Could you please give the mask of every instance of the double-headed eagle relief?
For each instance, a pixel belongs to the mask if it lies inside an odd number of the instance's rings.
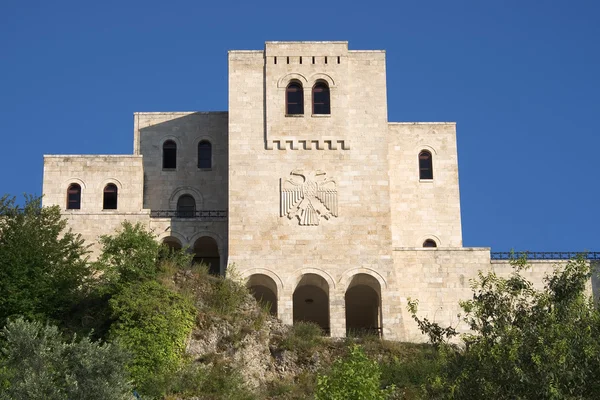
[[[281,197],[280,216],[287,216],[290,220],[294,217],[298,217],[300,225],[319,225],[321,217],[328,219],[333,216],[338,217],[338,204],[336,182],[331,178],[327,178],[325,172],[319,170],[312,172],[306,172],[301,169],[297,169],[290,172],[291,178],[281,178]]]

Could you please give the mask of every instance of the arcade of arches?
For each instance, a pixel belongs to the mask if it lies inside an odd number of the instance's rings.
[[[371,275],[359,273],[353,276],[344,294],[345,306],[346,335],[366,334],[381,334],[382,323],[381,300],[381,286],[378,280]],[[329,285],[325,279],[317,274],[309,273],[302,275],[293,293],[293,322],[305,321],[315,323],[321,327],[325,333],[330,333],[330,290]],[[247,279],[247,286],[257,300],[263,304],[268,304],[271,314],[277,315],[277,303],[279,296],[277,285],[272,278],[264,274],[254,274]]]
[[[194,263],[200,263],[202,262],[207,265],[211,274],[216,275],[220,275],[220,256],[217,242],[214,238],[207,236],[203,236],[196,240],[192,249],[194,255],[193,260]],[[182,244],[178,239],[172,236],[170,236],[163,239],[163,244],[173,249],[178,250],[182,249]]]

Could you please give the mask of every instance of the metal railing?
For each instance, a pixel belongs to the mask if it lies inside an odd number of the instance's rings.
[[[524,256],[529,260],[567,260],[575,258],[580,255],[585,259],[590,260],[600,260],[600,252],[545,252],[523,251],[517,252],[491,252],[491,260],[506,260],[517,259]]]
[[[193,211],[189,210],[151,210],[150,217],[155,218],[185,218],[205,220],[209,221],[220,220],[226,220],[228,216],[227,210],[197,210]]]

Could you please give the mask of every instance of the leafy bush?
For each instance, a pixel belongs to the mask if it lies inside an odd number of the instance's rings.
[[[346,358],[338,360],[333,364],[331,371],[328,375],[319,375],[317,379],[317,386],[315,394],[315,400],[383,400],[387,398],[394,389],[393,386],[387,389],[380,389],[380,379],[381,373],[377,362],[369,359],[359,345],[353,345],[350,350],[349,354]]]
[[[131,389],[124,366],[127,356],[118,346],[91,342],[88,337],[79,341],[63,342],[57,328],[53,326],[44,326],[38,322],[28,322],[20,318],[8,323],[1,333],[3,339],[0,360],[0,399],[33,399],[60,400],[73,399],[104,400],[131,399]]]
[[[125,288],[109,301],[114,322],[110,330],[110,338],[119,340],[125,348],[134,355],[128,367],[140,392],[155,395],[162,395],[164,380],[178,368],[183,358],[186,340],[191,331],[195,321],[196,311],[190,301],[155,281],[148,281],[137,284],[133,284]]]
[[[320,326],[311,322],[296,322],[290,330],[287,336],[282,340],[281,347],[284,349],[294,351],[301,357],[309,356],[311,352],[315,350],[323,341],[323,332]]]
[[[139,223],[134,225],[125,220],[122,225],[122,230],[113,235],[104,235],[99,238],[104,250],[96,263],[98,269],[103,270],[103,279],[115,290],[122,286],[137,282],[156,278],[159,271],[159,259],[161,255],[161,245],[155,240],[155,236]]]
[[[87,251],[80,236],[66,229],[67,223],[61,216],[59,207],[41,207],[41,199],[27,196],[24,208],[19,208],[15,203],[15,199],[5,196],[0,199],[0,294],[0,326],[4,325],[8,317],[20,315],[32,318],[59,320],[66,313],[72,304],[76,303],[85,290],[87,281],[91,273],[84,258]]]
[[[509,278],[500,278],[493,273],[481,274],[473,286],[474,294],[472,300],[462,302],[461,306],[466,313],[465,320],[473,332],[463,337],[464,350],[445,344],[440,347],[441,374],[431,380],[428,390],[430,397],[460,399],[483,398],[507,399],[520,398],[552,399],[575,398],[595,399],[600,397],[600,311],[592,299],[587,297],[585,290],[591,276],[591,271],[588,262],[580,257],[548,276],[543,290],[537,290],[519,273],[526,265],[526,260],[522,259],[513,262],[515,270]]]

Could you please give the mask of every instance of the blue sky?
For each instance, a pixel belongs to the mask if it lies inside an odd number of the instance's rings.
[[[487,246],[496,251],[510,250],[565,251],[600,250],[598,201],[600,197],[599,170],[600,131],[597,120],[600,115],[600,2],[576,0],[564,1],[469,1],[309,2],[95,1],[29,1],[3,0],[0,4],[0,194],[41,193],[42,154],[126,154],[132,152],[134,111],[206,111],[227,109],[227,49],[262,49],[266,40],[348,40],[350,49],[386,49],[389,121],[457,121],[464,246]]]

